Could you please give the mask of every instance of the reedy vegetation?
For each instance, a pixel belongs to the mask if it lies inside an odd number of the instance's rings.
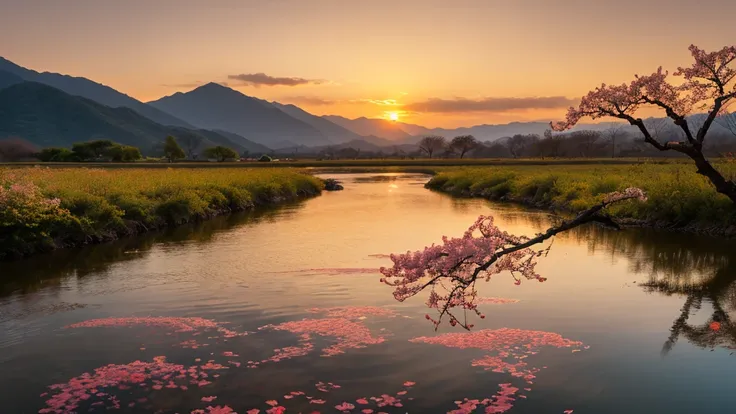
[[[429,188],[460,196],[482,197],[493,200],[508,200],[539,207],[571,212],[580,212],[596,204],[604,194],[636,186],[647,192],[649,199],[648,203],[626,203],[609,207],[609,214],[618,219],[627,219],[676,227],[701,227],[716,226],[725,234],[729,227],[736,225],[736,208],[728,198],[715,192],[708,179],[694,173],[695,167],[687,164],[640,164],[636,165],[570,165],[475,167],[442,169],[426,184]],[[736,178],[736,163],[723,163],[716,166],[727,177]]]
[[[212,216],[232,211],[239,211],[319,193],[323,187],[321,180],[296,170],[286,169],[253,170],[249,169],[140,169],[110,170],[78,168],[62,169],[36,168],[0,169],[0,259],[21,256],[59,247],[103,241],[156,228],[205,219]]]

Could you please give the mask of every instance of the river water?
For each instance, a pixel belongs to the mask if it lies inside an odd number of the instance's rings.
[[[376,268],[391,263],[384,255],[423,248],[445,236],[459,236],[481,214],[495,216],[500,227],[512,233],[532,235],[557,220],[548,214],[478,200],[455,199],[422,188],[427,176],[395,174],[354,174],[341,176],[346,190],[268,211],[235,215],[104,245],[69,250],[0,265],[0,413],[74,412],[188,413],[243,413],[287,412],[444,413],[463,406],[459,412],[564,413],[726,413],[736,411],[736,327],[730,322],[736,308],[736,244],[731,241],[673,233],[639,230],[612,231],[590,226],[559,237],[537,267],[548,282],[525,282],[517,287],[510,276],[501,274],[479,287],[482,296],[490,298],[481,307],[487,318],[475,320],[474,334],[443,325],[437,333],[425,317],[424,296],[396,303],[390,288],[380,283]]]

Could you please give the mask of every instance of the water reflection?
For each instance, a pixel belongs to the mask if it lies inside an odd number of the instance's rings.
[[[407,381],[418,381],[405,408],[383,412],[445,412],[457,408],[452,401],[489,397],[500,385],[519,380],[508,373],[481,368],[500,365],[483,349],[437,349],[438,344],[419,344],[409,340],[434,334],[423,318],[427,310],[422,300],[397,304],[369,269],[387,264],[385,253],[420,248],[444,235],[459,235],[480,214],[493,214],[504,229],[516,234],[532,235],[560,219],[547,213],[469,199],[455,199],[422,189],[424,179],[393,174],[391,179],[337,176],[345,185],[345,191],[327,193],[306,203],[265,212],[225,217],[192,226],[82,249],[69,250],[20,262],[0,264],[0,363],[7,374],[0,383],[8,400],[0,399],[4,412],[38,412],[44,401],[37,396],[50,384],[62,383],[110,363],[120,366],[165,355],[170,362],[190,366],[197,360],[244,363],[243,370],[232,364],[220,381],[200,391],[184,391],[178,399],[158,392],[146,412],[190,412],[193,406],[204,407],[201,397],[217,395],[216,404],[237,403],[238,413],[294,390],[313,390],[316,381],[335,381],[345,386],[330,399],[330,406],[360,397],[385,393]],[[617,232],[590,226],[560,237],[542,266],[549,283],[516,285],[502,278],[483,284],[481,295],[519,299],[514,305],[485,304],[489,317],[477,322],[480,330],[505,334],[535,331],[556,333],[591,347],[583,352],[548,347],[523,362],[542,369],[528,400],[519,397],[510,412],[517,414],[561,412],[566,409],[604,414],[658,412],[720,414],[736,404],[732,392],[736,380],[729,368],[728,352],[704,352],[697,347],[728,347],[734,345],[733,312],[733,242],[681,234],[631,229]],[[229,329],[259,333],[212,344],[207,335],[189,337],[146,325],[135,328],[65,329],[61,327],[94,321],[126,320],[210,320],[225,323]],[[314,314],[312,308],[364,309],[368,306],[396,311],[398,317],[357,319],[371,330],[371,337],[362,336],[358,323],[326,324],[318,321],[335,315]],[[295,332],[341,334],[334,329],[349,328],[341,337],[379,342],[329,358],[320,356],[336,339],[315,334],[309,343]],[[309,354],[248,370],[245,362],[299,355],[313,348]],[[666,350],[679,343],[670,358],[659,358],[659,349],[667,339]],[[195,350],[193,339],[210,345]],[[287,329],[257,329],[268,325]],[[301,412],[313,412],[307,404]]]
[[[153,232],[134,237],[125,238],[114,242],[81,248],[59,250],[48,254],[36,256],[32,258],[0,264],[3,271],[0,286],[0,297],[16,294],[23,295],[54,287],[58,288],[64,279],[70,277],[81,279],[91,276],[98,277],[107,277],[111,267],[129,261],[139,260],[149,255],[154,247],[163,243],[178,243],[195,242],[199,244],[207,244],[213,242],[218,233],[243,226],[286,219],[304,206],[304,201],[270,209],[263,209],[219,217],[199,223],[182,226],[159,232]]]
[[[673,349],[680,337],[699,347],[712,349],[718,347],[736,349],[736,328],[730,316],[736,311],[736,261],[732,258],[736,247],[733,241],[700,236],[644,230],[613,232],[594,227],[586,227],[568,235],[586,245],[591,252],[604,251],[610,254],[613,260],[623,257],[627,259],[630,271],[647,275],[647,281],[638,284],[647,292],[671,296],[680,296],[685,299],[681,311],[670,329],[671,334],[663,346],[661,354],[666,355]],[[699,311],[703,311],[708,315],[704,320],[701,314],[698,323],[690,322]]]
[[[646,275],[647,279],[637,284],[648,293],[670,296],[680,296],[685,299],[681,311],[670,329],[671,334],[663,346],[661,354],[666,355],[673,349],[679,338],[684,338],[697,347],[712,349],[718,347],[736,349],[736,327],[731,317],[736,311],[736,261],[734,257],[736,242],[712,237],[649,229],[629,229],[614,231],[594,225],[577,228],[557,237],[586,247],[591,255],[609,255],[612,264],[624,259],[631,273]],[[548,213],[511,207],[503,216],[506,223],[519,223],[541,230],[553,225],[562,219]],[[470,207],[467,200],[453,199],[452,206],[457,211],[467,211]],[[699,315],[697,324],[690,321],[701,311],[708,316]]]

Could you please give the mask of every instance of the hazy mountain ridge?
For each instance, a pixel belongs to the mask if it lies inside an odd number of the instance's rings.
[[[7,72],[19,77],[24,81],[35,82],[48,85],[74,96],[80,96],[110,107],[129,107],[143,116],[163,125],[169,125],[187,127],[193,127],[186,122],[160,110],[150,106],[112,88],[85,78],[72,76],[49,72],[38,72],[18,65],[0,56],[0,70]]]
[[[286,141],[304,145],[328,145],[332,143],[324,134],[310,124],[294,118],[275,106],[265,101],[245,95],[237,91],[215,83],[210,83],[185,93],[180,92],[148,103],[152,106],[181,118],[201,128],[226,130],[272,148],[277,147],[279,142]]]
[[[398,123],[382,119],[374,119],[363,117],[353,119],[349,119],[341,116],[333,115],[326,115],[322,117],[361,136],[374,136],[394,141],[408,139],[412,136],[402,129]]]
[[[124,144],[139,147],[145,153],[152,154],[168,134],[179,138],[194,137],[203,146],[226,145],[240,151],[250,148],[258,151],[261,147],[242,138],[237,140],[212,131],[191,130],[181,127],[161,125],[141,115],[136,111],[127,107],[109,107],[79,96],[73,96],[63,91],[44,84],[33,82],[22,82],[0,90],[0,137],[18,136],[40,147],[61,146],[68,147],[77,142],[99,139],[108,139]]]
[[[2,70],[0,70],[0,90],[5,88],[24,81],[21,77],[10,72]]]
[[[336,115],[316,116],[295,105],[272,102],[249,96],[216,83],[211,83],[187,92],[179,92],[146,104],[111,88],[88,79],[47,72],[39,73],[0,58],[0,91],[27,81],[46,85],[60,91],[119,111],[110,112],[96,108],[91,112],[113,120],[107,124],[121,126],[126,133],[110,131],[121,134],[132,143],[135,136],[145,136],[138,145],[146,149],[153,139],[150,131],[176,130],[163,125],[179,126],[178,134],[194,133],[206,143],[232,146],[236,149],[259,153],[277,149],[297,152],[301,147],[314,149],[351,147],[367,151],[394,151],[398,148],[415,148],[418,141],[425,135],[440,135],[450,139],[459,135],[473,135],[481,142],[492,142],[518,134],[534,134],[542,136],[549,127],[547,122],[514,122],[506,124],[487,124],[455,128],[429,128],[419,125],[382,119],[361,118],[351,119]],[[52,136],[40,137],[35,135],[39,131],[60,132],[48,123],[53,120],[78,133],[74,143],[108,130],[89,118],[86,127],[94,125],[98,127],[85,130],[82,125],[70,125],[70,119],[61,119],[58,113],[66,113],[68,109],[61,106],[54,108],[36,102],[31,105],[31,112],[42,109],[37,118],[26,118],[27,125],[21,127],[7,125],[12,119],[4,118],[0,133],[29,132],[38,145],[66,145]],[[650,118],[645,121],[662,140],[680,139],[681,132],[668,118]],[[639,131],[631,125],[609,122],[594,124],[578,124],[573,130],[604,131],[615,125],[634,137]],[[688,118],[693,126],[702,121],[704,114],[696,114]],[[147,124],[143,132],[129,129],[136,124]],[[721,132],[725,130],[717,121],[710,130]],[[124,119],[134,117],[129,112],[140,116],[127,124]],[[79,111],[78,102],[66,100],[71,104]],[[38,93],[39,89],[27,88],[28,93]],[[150,122],[160,127],[150,127]],[[33,123],[40,124],[34,130]]]
[[[314,115],[293,104],[282,104],[274,101],[272,104],[289,115],[295,118],[311,125],[321,132],[333,143],[340,144],[352,141],[357,139],[361,139],[360,135],[325,118]]]

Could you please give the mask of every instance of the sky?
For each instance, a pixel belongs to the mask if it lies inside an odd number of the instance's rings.
[[[85,76],[146,102],[209,82],[223,83],[250,96],[297,105],[314,114],[377,118],[397,114],[400,120],[432,127],[451,127],[563,118],[567,107],[600,83],[616,84],[632,80],[634,74],[649,74],[661,66],[672,71],[691,62],[687,47],[692,43],[709,50],[736,43],[736,1],[730,0],[503,0],[261,0],[136,0],[114,1],[88,0],[0,0],[0,55],[30,69]]]

